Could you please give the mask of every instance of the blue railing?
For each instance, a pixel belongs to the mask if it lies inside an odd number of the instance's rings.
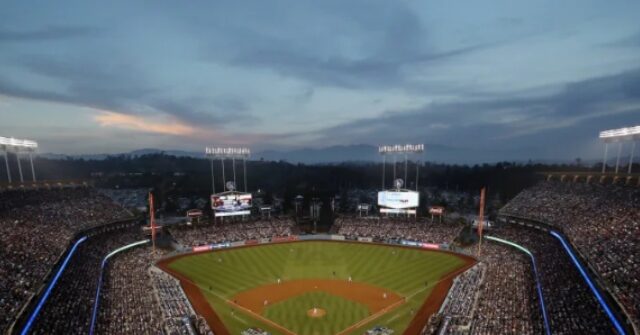
[[[625,330],[622,326],[617,318],[612,311],[607,302],[603,298],[601,294],[587,273],[562,235],[555,231],[550,231],[550,234],[559,240],[567,253],[589,287],[599,303],[618,332],[620,334],[625,335],[627,334]]]
[[[509,245],[527,254],[530,258],[532,263],[538,297],[539,297],[545,330],[546,335],[551,335],[551,332],[548,320],[546,308],[543,295],[536,264],[535,258],[533,254],[527,249],[520,245],[510,241],[491,236],[483,236],[487,239],[492,241],[501,243]]]
[[[92,313],[92,317],[91,322],[89,334],[93,335],[95,330],[95,325],[97,320],[97,316],[99,308],[100,294],[103,280],[103,276],[104,270],[109,258],[118,253],[140,245],[150,242],[151,241],[147,239],[129,244],[116,249],[106,255],[102,261],[101,266],[96,293],[95,300]]]
[[[27,322],[23,328],[20,334],[23,335],[27,335],[34,322],[48,298],[60,277],[66,268],[69,261],[75,252],[78,246],[85,241],[88,237],[84,236],[77,240],[69,252],[52,280],[47,287],[44,293],[40,298],[36,307],[29,317]]]

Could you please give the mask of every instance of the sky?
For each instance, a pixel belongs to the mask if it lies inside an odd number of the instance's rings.
[[[505,158],[528,156],[536,159],[593,158],[602,156],[602,145],[597,139],[599,130],[640,125],[640,1],[521,1],[281,0],[229,1],[59,1],[3,1],[0,12],[0,136],[34,139],[40,143],[39,151],[68,154],[116,153],[145,148],[202,151],[206,145],[248,146],[255,151],[318,148],[336,145],[418,143],[433,146],[479,152],[501,152]]]

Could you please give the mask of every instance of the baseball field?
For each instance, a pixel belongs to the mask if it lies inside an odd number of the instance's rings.
[[[396,334],[416,334],[429,316],[439,308],[454,277],[474,264],[472,258],[444,252],[374,244],[325,241],[301,242],[269,244],[219,250],[211,252],[183,255],[159,262],[159,266],[179,279],[193,306],[207,321],[216,334],[239,334],[247,328],[256,327],[274,334],[324,335],[333,334],[361,334],[377,325],[393,329]]]

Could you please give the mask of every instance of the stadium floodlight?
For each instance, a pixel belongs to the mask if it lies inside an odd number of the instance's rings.
[[[628,127],[616,129],[606,130],[600,132],[599,137],[604,140],[611,139],[618,139],[627,138],[627,137],[631,138],[635,136],[640,136],[640,126],[635,126],[633,127]]]
[[[251,153],[250,149],[245,147],[205,147],[205,154],[209,156],[220,157],[242,157],[249,156]]]
[[[236,168],[235,159],[242,159],[244,174],[243,173],[244,181],[244,188],[247,193],[247,184],[246,161],[249,157],[251,153],[250,149],[246,147],[205,147],[205,155],[211,159],[211,171],[212,191],[215,195],[215,185],[213,163],[213,159],[220,159],[221,161],[223,187],[227,181],[225,174],[225,165],[224,160],[228,158],[232,160],[233,178],[234,185],[237,185],[236,180]]]
[[[398,144],[394,145],[379,145],[378,150],[379,154],[383,157],[382,169],[383,167],[382,176],[382,189],[385,189],[386,163],[386,156],[390,154],[393,158],[393,180],[396,181],[396,160],[398,155],[404,155],[404,181],[406,182],[408,177],[407,173],[408,169],[408,154],[419,154],[424,152],[424,144]],[[417,191],[418,188],[418,164],[416,161],[416,180],[415,185]]]
[[[34,182],[36,181],[34,165],[33,164],[33,154],[38,147],[37,142],[30,140],[22,139],[18,139],[10,137],[4,137],[0,136],[0,151],[4,151],[4,157],[8,181],[11,183],[12,181],[9,164],[8,152],[14,152],[17,157],[17,163],[21,183],[24,182],[23,172],[22,171],[20,154],[28,154],[29,159],[31,166],[32,177]]]
[[[615,166],[615,173],[619,173],[620,157],[624,141],[632,141],[630,156],[628,167],[628,174],[631,174],[633,163],[633,159],[636,143],[640,138],[640,124],[639,126],[627,127],[602,131],[600,132],[599,137],[605,144],[603,161],[602,166],[602,173],[606,173],[608,148],[608,144],[612,142],[617,142],[618,144],[617,156]]]
[[[379,146],[378,150],[380,154],[401,154],[420,153],[424,152],[424,144],[406,144],[402,145],[396,144],[398,145],[383,145]]]
[[[24,148],[28,150],[30,149],[33,150],[37,148],[38,146],[37,142],[31,140],[11,138],[7,137],[1,137],[0,135],[0,145],[10,148],[18,149]]]

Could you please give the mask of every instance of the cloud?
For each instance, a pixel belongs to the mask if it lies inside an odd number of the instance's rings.
[[[640,69],[622,73],[568,84],[553,94],[528,96],[497,95],[481,100],[428,104],[416,109],[391,111],[380,117],[365,118],[337,126],[317,131],[315,140],[330,143],[335,139],[348,143],[368,143],[418,141],[445,144],[463,147],[487,148],[500,147],[534,146],[539,148],[574,143],[586,143],[597,135],[597,129],[613,128],[640,123]]]
[[[496,44],[483,42],[459,47],[437,48],[419,13],[400,2],[370,1],[358,1],[346,3],[342,1],[317,2],[301,2],[286,8],[287,18],[260,19],[258,23],[250,23],[243,17],[239,22],[231,23],[238,14],[232,9],[224,11],[231,19],[220,20],[201,26],[200,29],[211,30],[215,38],[208,37],[204,39],[203,60],[213,63],[230,65],[240,69],[252,68],[270,71],[280,76],[300,80],[312,85],[353,89],[390,89],[423,87],[413,77],[415,68],[458,57]],[[278,12],[281,8],[274,8],[272,12]]]
[[[94,35],[100,32],[100,30],[94,27],[82,26],[48,26],[46,27],[34,30],[23,31],[9,30],[0,30],[0,43],[7,42],[32,42],[64,39],[88,36]]]
[[[65,103],[81,106],[114,111],[124,114],[137,115],[160,113],[169,114],[185,123],[215,126],[219,127],[234,122],[260,122],[259,117],[250,114],[251,109],[247,101],[225,95],[182,97],[174,96],[171,91],[152,81],[149,74],[140,68],[116,59],[61,59],[30,55],[17,60],[17,64],[32,73],[59,82],[55,89],[33,87],[21,84],[0,75],[0,94],[36,100]]]
[[[188,125],[173,121],[163,122],[153,121],[137,116],[105,111],[94,117],[95,119],[102,127],[114,127],[139,131],[158,134],[173,135],[180,135],[184,136],[193,134],[196,130],[196,129]]]
[[[176,120],[170,116],[167,118],[158,118],[144,117],[109,111],[98,111],[98,114],[93,117],[96,122],[102,127],[114,128],[127,130],[135,132],[162,135],[178,136],[191,145],[196,144],[210,145],[214,143],[234,145],[243,145],[260,144],[267,142],[278,140],[283,140],[295,136],[299,136],[299,133],[281,134],[253,133],[235,133],[231,134],[219,129],[212,129],[205,126],[187,124]]]

